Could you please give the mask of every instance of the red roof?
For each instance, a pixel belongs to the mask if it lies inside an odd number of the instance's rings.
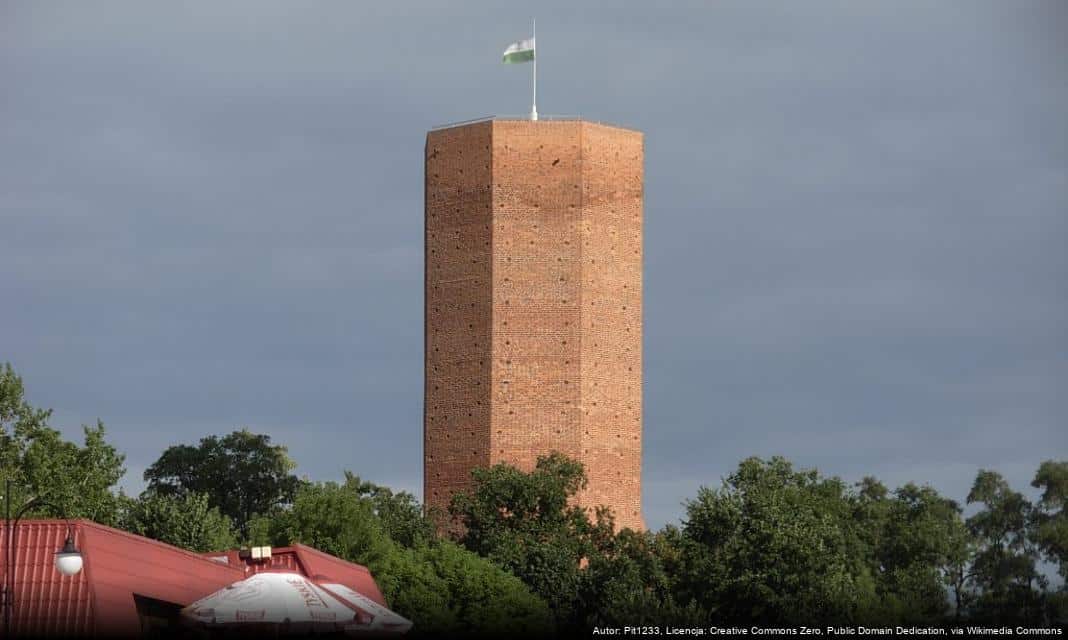
[[[201,554],[206,558],[234,567],[243,567],[249,575],[262,572],[296,572],[310,578],[320,580],[324,579],[345,585],[373,600],[383,606],[388,606],[367,567],[346,561],[298,543],[291,546],[271,548],[271,557],[266,559],[241,558],[239,550]]]
[[[368,569],[299,544],[272,549],[269,560],[242,559],[236,550],[204,554],[193,553],[164,543],[85,520],[72,521],[75,543],[84,556],[83,570],[74,576],[64,576],[54,569],[54,553],[62,547],[68,530],[65,520],[30,520],[21,522],[16,535],[15,596],[12,619],[14,635],[86,636],[133,636],[141,634],[141,619],[134,596],[185,606],[235,582],[262,571],[293,571],[311,578],[324,578],[346,585],[382,605],[387,606]],[[6,527],[0,527],[0,547],[6,547]]]
[[[54,553],[62,547],[67,535],[67,522],[56,520],[31,520],[20,522],[15,537],[17,553],[14,569],[14,600],[12,622],[15,635],[139,635],[142,629],[133,594],[175,604],[187,604],[245,577],[240,569],[212,562],[196,554],[153,540],[84,520],[72,521],[75,543],[84,557],[83,570],[74,576],[64,576],[54,569]]]

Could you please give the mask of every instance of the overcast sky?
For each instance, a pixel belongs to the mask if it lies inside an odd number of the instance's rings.
[[[314,2],[7,2],[0,11],[0,353],[24,378],[31,403],[56,409],[54,425],[72,437],[99,417],[127,459],[126,488],[139,491],[143,471],[166,446],[247,426],[288,446],[302,475],[331,480],[348,468],[370,480],[421,494],[423,143],[430,126],[478,117],[529,111],[530,67],[499,64],[504,47],[528,34],[533,10],[539,22],[539,111],[617,123],[646,133],[644,511],[651,527],[674,521],[701,484],[715,485],[746,456],[778,454],[853,482],[871,473],[888,483],[925,482],[963,500],[978,468],[994,468],[1023,490],[1043,459],[1068,457],[1068,26],[1065,2],[714,2],[634,3]]]

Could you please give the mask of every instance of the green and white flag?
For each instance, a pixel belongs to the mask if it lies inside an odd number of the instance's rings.
[[[532,36],[532,38],[519,41],[508,46],[504,52],[503,57],[503,63],[508,64],[515,64],[533,61],[535,58],[535,40]]]

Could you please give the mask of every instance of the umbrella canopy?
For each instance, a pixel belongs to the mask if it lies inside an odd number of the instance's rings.
[[[411,622],[350,588],[326,579],[314,580],[297,573],[285,572],[266,572],[256,574],[213,593],[182,609],[182,615],[191,622],[211,627],[215,626],[278,625],[282,631],[288,630],[298,633],[313,631],[321,632],[342,631],[352,634],[402,634],[411,628]]]

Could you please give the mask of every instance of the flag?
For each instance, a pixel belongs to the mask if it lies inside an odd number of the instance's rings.
[[[534,37],[516,42],[508,46],[504,52],[503,57],[503,63],[508,64],[512,64],[528,62],[534,60],[535,56],[535,42]]]

